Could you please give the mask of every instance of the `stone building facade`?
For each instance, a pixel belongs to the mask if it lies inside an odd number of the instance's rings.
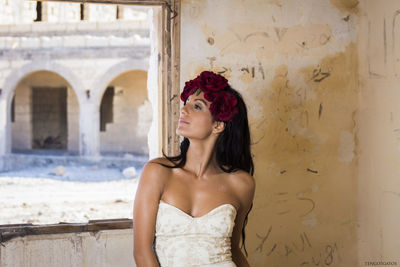
[[[30,152],[36,149],[49,149],[63,153],[93,157],[109,153],[132,153],[145,155],[149,154],[148,135],[153,119],[153,109],[147,86],[150,53],[150,44],[149,9],[129,6],[27,1],[21,0],[0,0],[0,83],[0,155],[5,155],[15,152]]]

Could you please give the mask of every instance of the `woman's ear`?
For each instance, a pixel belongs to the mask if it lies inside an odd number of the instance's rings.
[[[225,125],[225,122],[221,121],[215,121],[214,124],[213,133],[219,134],[220,133],[224,131],[226,123]]]

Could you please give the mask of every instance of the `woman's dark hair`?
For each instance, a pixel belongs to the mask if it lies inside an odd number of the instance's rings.
[[[228,86],[222,90],[234,94],[237,99],[238,114],[234,117],[232,121],[225,122],[225,129],[218,137],[215,146],[217,164],[223,171],[229,173],[241,170],[248,172],[250,175],[254,175],[254,166],[252,158],[250,146],[251,144],[249,127],[246,106],[240,93]],[[186,156],[190,143],[189,139],[184,138],[180,145],[180,154],[176,156],[166,156],[163,150],[164,157],[174,164],[171,166],[163,164],[160,164],[168,168],[180,168],[184,166],[186,162]],[[248,215],[252,207],[252,204],[244,220],[242,231],[242,249],[243,247],[246,255],[248,255],[245,246],[245,227],[247,223]]]

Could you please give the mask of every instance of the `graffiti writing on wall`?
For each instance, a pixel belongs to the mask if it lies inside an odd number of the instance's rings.
[[[341,260],[336,242],[328,242],[321,246],[314,247],[309,236],[305,231],[297,234],[297,236],[290,241],[284,242],[277,241],[272,239],[271,234],[273,232],[273,228],[271,225],[265,234],[256,234],[256,236],[259,241],[257,248],[256,246],[255,252],[265,255],[269,257],[275,255],[281,258],[288,258],[296,255],[298,259],[298,266],[306,267],[321,266],[330,266],[336,261]]]

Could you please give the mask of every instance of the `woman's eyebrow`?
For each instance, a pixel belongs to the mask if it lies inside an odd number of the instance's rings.
[[[208,108],[208,105],[205,100],[201,99],[194,99],[195,102],[197,100],[203,102]]]

